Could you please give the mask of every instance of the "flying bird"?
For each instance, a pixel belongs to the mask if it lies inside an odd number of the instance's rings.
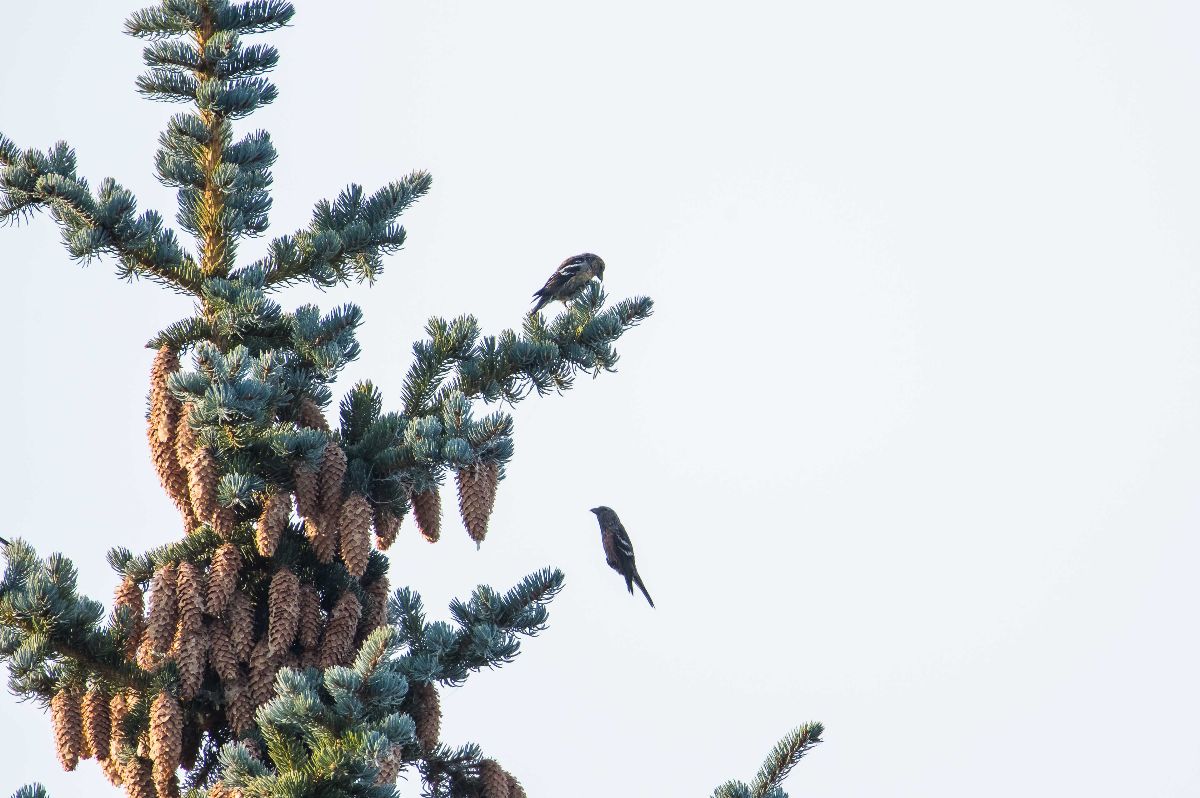
[[[631,541],[617,514],[609,507],[601,506],[589,510],[596,515],[600,527],[603,547],[608,565],[624,577],[630,594],[633,595],[633,585],[635,582],[652,608],[655,605],[637,571],[634,554]]]
[[[542,288],[533,294],[536,304],[531,312],[536,313],[552,301],[560,301],[565,303],[576,295],[595,277],[603,281],[605,262],[598,256],[591,253],[584,253],[566,259],[550,277]]]

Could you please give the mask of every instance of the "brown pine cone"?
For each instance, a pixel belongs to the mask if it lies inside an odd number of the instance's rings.
[[[383,575],[364,588],[365,596],[362,619],[359,627],[358,640],[365,640],[374,630],[387,624],[387,603],[390,592],[390,585],[387,576]]]
[[[377,547],[381,550],[387,550],[394,542],[398,534],[401,523],[401,517],[394,514],[388,510],[377,507],[374,514],[373,524],[375,531]]]
[[[399,746],[391,746],[378,765],[378,774],[375,783],[380,785],[395,784],[403,763],[403,749]]]
[[[178,634],[175,659],[178,667],[180,677],[179,688],[181,699],[190,701],[196,696],[202,683],[206,665],[209,641],[204,627],[194,630],[187,630],[181,623]]]
[[[527,798],[526,792],[520,782],[510,773],[505,772],[508,780],[509,792],[510,798]]]
[[[277,493],[271,495],[265,502],[256,524],[256,546],[259,553],[265,557],[273,557],[283,532],[289,522],[292,510],[292,500],[290,494]]]
[[[365,573],[371,547],[370,537],[373,512],[369,502],[363,495],[355,493],[348,497],[342,504],[337,523],[338,527],[337,535],[341,557],[351,575],[359,578]]]
[[[228,541],[232,540],[237,524],[237,519],[234,510],[230,508],[218,505],[214,510],[210,520],[211,527],[216,535],[223,540]]]
[[[148,422],[147,434],[152,463],[165,491],[187,520],[192,514],[187,472],[183,465],[177,460],[173,443],[160,441],[157,435],[157,421],[153,416]]]
[[[311,518],[320,515],[320,498],[319,473],[302,466],[295,468],[294,475],[296,508],[299,515],[305,518]]]
[[[58,757],[62,766],[65,771],[73,771],[85,752],[85,741],[81,705],[81,698],[79,692],[73,688],[63,688],[51,698],[50,707]]]
[[[295,416],[296,422],[299,426],[329,432],[330,428],[326,419],[321,409],[314,399],[306,395],[301,395],[298,401]]]
[[[225,706],[226,718],[235,734],[239,736],[246,734],[253,727],[255,706],[252,701],[247,680],[242,680],[224,684]]]
[[[213,557],[209,574],[205,611],[212,615],[222,615],[229,600],[236,589],[237,581],[242,565],[242,558],[237,546],[231,543],[224,543],[216,551]]]
[[[496,761],[486,757],[480,761],[479,768],[482,798],[509,798],[509,781],[506,773]]]
[[[98,760],[106,760],[110,754],[110,745],[111,723],[109,704],[110,698],[94,685],[84,696],[82,704],[82,714],[84,735],[87,746]]]
[[[325,621],[321,606],[320,595],[314,586],[306,582],[300,588],[297,636],[300,645],[306,652],[316,650],[320,641],[320,637]]]
[[[344,451],[335,441],[331,440],[326,443],[323,455],[320,472],[321,511],[327,516],[334,517],[341,508],[343,481],[347,466],[347,459]]]
[[[126,761],[123,771],[123,780],[125,789],[130,798],[156,798],[156,794],[151,761],[139,756],[131,756]]]
[[[270,655],[267,640],[260,640],[255,646],[251,657],[248,688],[250,699],[255,709],[270,700],[274,694],[274,682],[276,673],[278,669],[276,659]]]
[[[125,654],[128,659],[134,659],[145,630],[144,605],[144,599],[142,591],[138,583],[129,577],[125,577],[115,592],[114,599],[114,617],[122,610],[126,610],[130,616],[131,622],[125,648]]]
[[[319,562],[326,564],[332,562],[337,543],[336,530],[333,520],[322,516],[306,517],[304,524],[305,534]]]
[[[440,700],[436,686],[430,682],[410,682],[410,689],[412,693],[411,715],[415,725],[416,737],[423,751],[427,753],[433,750],[439,742],[441,715]]]
[[[149,741],[154,785],[159,798],[178,798],[178,783],[176,772],[180,765],[182,742],[183,720],[183,711],[177,699],[165,690],[156,696],[151,707],[149,730]]]
[[[149,608],[145,632],[137,653],[138,666],[145,670],[157,669],[170,650],[174,639],[178,608],[177,585],[177,567],[173,564],[166,564],[157,570],[150,584]]]
[[[173,423],[178,414],[179,404],[169,390],[168,383],[170,376],[181,368],[177,353],[164,345],[158,349],[152,365],[150,395],[150,417],[158,421],[155,432],[159,441],[173,441]]]
[[[194,453],[198,445],[197,436],[191,424],[191,415],[194,408],[193,404],[187,403],[180,408],[174,441],[177,463],[186,464]]]
[[[212,452],[207,447],[199,446],[187,463],[188,479],[188,487],[194,513],[200,520],[211,519],[217,507],[217,487],[219,476],[217,462]]]
[[[268,600],[268,653],[272,656],[280,656],[290,648],[296,636],[299,617],[300,584],[297,576],[289,568],[281,568],[275,572],[270,585]]]
[[[424,492],[415,494],[412,500],[414,517],[420,532],[425,539],[431,543],[435,542],[440,538],[441,516],[441,503],[440,496],[436,488]]]
[[[479,545],[486,536],[489,518],[493,510],[499,473],[498,466],[495,462],[485,461],[473,467],[459,470],[456,476],[458,489],[460,514],[471,538]]]
[[[226,684],[237,681],[241,678],[241,673],[238,660],[234,650],[227,625],[219,620],[214,620],[207,627],[209,642],[209,660],[222,682]]]
[[[122,758],[124,750],[128,745],[128,741],[125,735],[124,722],[132,706],[131,697],[127,692],[117,692],[109,701],[110,731],[109,740],[110,740],[108,761],[113,763],[117,762]],[[122,773],[118,772],[116,776],[121,777]]]
[[[245,663],[249,661],[254,644],[254,611],[249,597],[238,589],[230,599],[226,608],[225,619],[234,653],[240,662]]]
[[[203,573],[194,564],[185,561],[178,565],[177,576],[178,626],[190,633],[197,631],[202,628],[205,609],[205,582]]]
[[[326,668],[336,665],[344,664],[353,654],[353,642],[362,610],[361,603],[352,591],[346,591],[338,600],[331,611],[329,621],[324,631],[318,662],[319,668]]]

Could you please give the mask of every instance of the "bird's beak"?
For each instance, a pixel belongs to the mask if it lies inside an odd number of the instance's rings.
[[[598,509],[600,508],[591,508],[589,511],[595,514],[598,513]]]

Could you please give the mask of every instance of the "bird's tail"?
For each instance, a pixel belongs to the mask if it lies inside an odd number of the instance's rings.
[[[652,608],[655,606],[653,601],[639,575],[635,570],[632,576],[632,578],[645,597]],[[630,591],[632,595],[632,589],[630,586]]]

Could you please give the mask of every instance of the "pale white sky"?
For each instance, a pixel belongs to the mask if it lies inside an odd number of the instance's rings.
[[[706,795],[725,778],[749,778],[775,740],[798,721],[825,721],[828,741],[795,770],[786,788],[800,796],[1193,796],[1200,792],[1200,647],[1196,633],[1200,508],[1200,149],[1200,10],[1186,2],[632,2],[346,2],[299,2],[294,26],[278,35],[280,100],[249,122],[271,131],[278,150],[273,234],[306,224],[313,202],[356,180],[371,188],[417,167],[433,172],[434,192],[405,218],[411,239],[375,289],[288,292],[284,304],[360,302],[364,354],[343,382],[372,377],[395,406],[411,343],[428,315],[474,311],[489,330],[518,324],[530,294],[564,256],[588,249],[604,256],[612,295],[651,294],[658,315],[621,341],[621,372],[517,409],[517,453],[481,552],[454,521],[435,547],[406,525],[393,558],[393,584],[414,584],[434,612],[481,581],[502,587],[546,563],[565,569],[568,588],[551,609],[551,629],[502,672],[481,674],[446,698],[445,740],[475,740],[523,780],[531,795]],[[121,285],[104,262],[83,270],[67,262],[50,220],[2,231],[5,436],[0,468],[3,529],[75,560],[84,592],[107,601],[116,580],[102,556],[115,543],[143,550],[180,532],[145,455],[142,417],[151,334],[187,312],[187,302],[149,285]],[[141,45],[119,33],[133,2],[47,4],[4,2],[5,66],[0,74],[0,129],[24,147],[68,139],[89,179],[115,176],[170,219],[175,197],[152,178],[152,149],[171,107],[135,96]],[[39,779],[58,797],[113,794],[93,762],[61,774],[42,713],[0,696],[0,796]],[[603,502],[622,514],[658,610],[651,610],[605,567],[590,507]]]

